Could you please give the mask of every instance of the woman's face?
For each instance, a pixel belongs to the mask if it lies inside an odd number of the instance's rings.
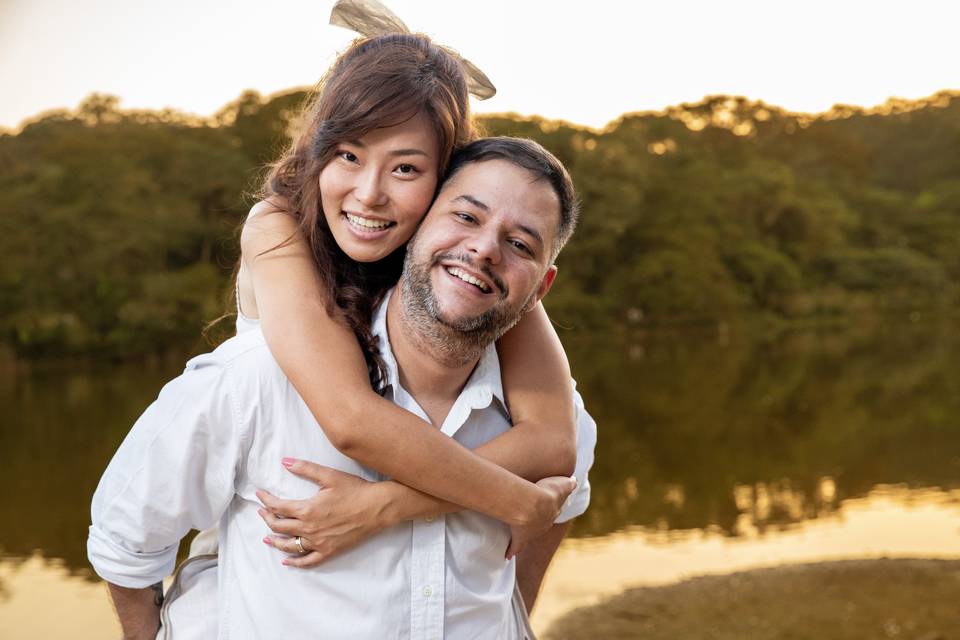
[[[402,124],[371,131],[359,140],[347,141],[337,145],[335,155],[320,172],[319,184],[324,215],[338,246],[352,259],[359,262],[372,262],[384,258],[409,240],[431,203],[439,177],[439,139],[427,116],[421,113]]]

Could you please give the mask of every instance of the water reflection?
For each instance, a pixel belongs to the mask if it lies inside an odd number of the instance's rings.
[[[767,535],[834,515],[842,501],[866,495],[879,484],[952,489],[960,486],[960,339],[950,333],[950,321],[937,324],[869,327],[854,325],[826,330],[765,334],[737,328],[704,331],[592,337],[564,336],[583,395],[601,428],[596,464],[591,476],[594,498],[590,510],[574,524],[574,537],[600,536],[635,527],[672,534],[706,531],[729,537]],[[5,416],[0,433],[0,479],[7,499],[0,501],[0,554],[7,558],[40,555],[63,560],[65,570],[88,575],[84,548],[90,497],[105,465],[138,414],[183,364],[179,360],[165,364],[0,374],[0,414]]]
[[[71,370],[43,370],[24,375],[7,374],[0,382],[0,415],[4,416],[0,437],[0,486],[4,486],[4,500],[0,501],[0,554],[7,557],[29,558],[36,552],[47,558],[62,559],[66,571],[88,575],[85,548],[91,496],[103,470],[135,419],[156,395],[162,384],[182,368],[182,363],[176,364],[114,368],[79,368]]]
[[[867,494],[877,484],[903,484],[910,487],[958,487],[960,473],[960,339],[950,333],[950,323],[922,326],[850,326],[828,330],[783,333],[750,342],[738,331],[651,335],[613,340],[568,340],[567,345],[582,389],[601,429],[596,465],[591,477],[594,490],[591,510],[575,524],[575,535],[603,535],[635,524],[669,531],[711,529],[730,536],[756,531],[775,531],[833,513],[842,500]]]

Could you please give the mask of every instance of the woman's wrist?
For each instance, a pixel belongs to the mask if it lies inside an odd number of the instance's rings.
[[[552,501],[548,493],[533,483],[524,481],[525,486],[522,491],[518,492],[515,508],[510,518],[503,521],[507,524],[513,526],[527,526],[542,519],[551,508]]]

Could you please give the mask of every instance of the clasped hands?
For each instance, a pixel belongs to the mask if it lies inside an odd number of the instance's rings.
[[[256,493],[264,507],[258,512],[273,533],[264,537],[263,542],[287,554],[283,561],[283,565],[299,568],[313,567],[355,546],[380,530],[423,515],[404,502],[402,496],[417,492],[393,481],[371,482],[354,475],[307,461],[284,457],[283,465],[287,470],[318,485],[319,490],[308,499],[298,500],[281,499],[260,488]],[[523,524],[511,524],[511,541],[504,558],[509,558],[520,552],[528,542],[540,536],[550,528],[576,484],[566,477],[550,477],[536,483],[542,492],[542,498]],[[454,507],[442,508],[445,503],[438,500],[436,513],[453,511]],[[298,535],[304,552],[295,543]]]

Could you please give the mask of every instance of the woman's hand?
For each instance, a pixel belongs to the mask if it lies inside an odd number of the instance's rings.
[[[535,506],[529,521],[522,525],[511,525],[511,540],[505,556],[508,560],[522,551],[526,544],[546,533],[553,525],[560,513],[569,495],[576,489],[577,481],[576,477],[558,476],[541,479],[536,484],[542,491],[541,498]]]
[[[286,500],[278,498],[263,490],[258,490],[256,494],[266,508],[258,511],[274,534],[264,538],[265,543],[291,555],[283,560],[284,565],[301,568],[312,567],[358,544],[374,533],[392,524],[386,517],[386,503],[377,488],[380,483],[369,482],[354,475],[306,461],[286,458],[283,465],[292,473],[316,483],[321,489],[307,500]],[[300,536],[305,554],[296,545],[295,536]]]

